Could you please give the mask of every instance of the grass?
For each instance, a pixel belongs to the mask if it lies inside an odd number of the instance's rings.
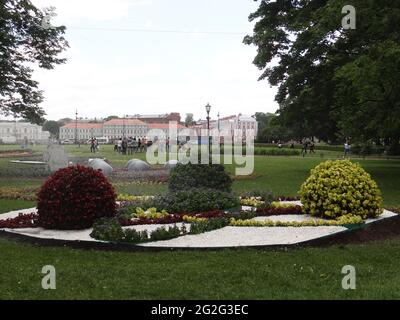
[[[134,253],[89,251],[33,246],[0,239],[0,247],[2,266],[0,270],[0,299],[350,299],[400,299],[400,278],[397,271],[400,257],[400,239],[389,241],[340,247],[300,249],[286,252],[282,251],[229,250],[213,252],[140,252]],[[271,189],[275,195],[295,195],[311,169],[323,160],[341,158],[341,152],[328,151],[322,156],[318,154],[305,157],[255,157],[254,175],[234,180],[234,191],[242,191],[252,189]],[[357,159],[379,184],[384,196],[385,205],[400,205],[400,160]],[[119,193],[150,194],[165,192],[167,188],[165,184],[147,184],[117,183],[116,187]],[[342,267],[349,264],[355,266],[357,271],[357,290],[341,290]],[[55,265],[57,273],[57,290],[43,290],[40,285],[43,275],[40,269],[45,265]],[[41,186],[43,178],[12,178],[0,179],[0,186],[25,187]],[[130,157],[115,154],[109,146],[102,146],[101,152],[95,156],[108,158],[113,166],[122,167]],[[34,206],[34,202],[0,199],[0,213]],[[67,152],[73,157],[92,157],[87,147],[66,146]],[[10,159],[1,158],[0,170],[7,170]],[[43,146],[34,146],[34,151],[43,152]],[[235,170],[230,164],[227,168],[231,174]],[[144,154],[137,154],[138,158],[144,159]]]
[[[0,214],[16,210],[22,209],[35,207],[36,203],[32,201],[18,200],[0,199]]]
[[[308,155],[304,158],[291,156],[290,157],[280,156],[273,157],[265,156],[254,156],[255,164],[254,175],[249,177],[243,177],[234,182],[234,191],[240,191],[259,188],[270,189],[276,195],[283,195],[292,196],[296,195],[301,185],[309,174],[309,171],[319,163],[327,159],[336,159],[342,156],[342,152],[328,151],[319,151],[314,155]],[[359,162],[372,176],[377,182],[383,193],[384,201],[385,205],[396,205],[400,203],[400,164],[400,160],[386,160],[370,158],[367,159],[357,158],[352,159]],[[152,194],[165,192],[167,188],[165,184],[160,185],[133,184],[129,185],[116,185],[117,191],[121,193],[142,194]],[[107,158],[114,167],[123,167],[132,156],[115,153],[112,146],[106,145],[100,145],[100,152],[95,156]],[[8,179],[0,179],[0,186],[39,186],[43,183],[44,179],[40,178],[21,179],[16,178]],[[73,157],[88,158],[93,157],[87,145],[82,145],[80,148],[73,145],[67,145],[65,148],[68,154]],[[11,165],[8,158],[7,159],[0,159],[0,171],[5,169]],[[33,149],[38,152],[43,152],[44,146],[33,146]],[[145,160],[145,154],[137,153],[133,157]],[[231,165],[227,165],[228,171],[234,175],[234,167]],[[18,146],[7,146],[11,149],[18,149]],[[323,158],[319,152],[324,152]]]
[[[285,252],[281,251],[230,250],[210,252],[185,252],[131,253],[84,251],[60,248],[37,247],[0,240],[0,249],[2,253],[2,268],[0,268],[0,299],[180,299],[350,299],[393,299],[400,298],[400,280],[397,262],[400,258],[400,240],[364,245],[354,245],[326,249],[310,248]],[[43,290],[40,285],[42,277],[41,270],[44,265],[54,265],[57,273],[57,290]],[[357,290],[342,290],[341,285],[342,277],[341,270],[344,265],[352,265],[356,268]]]

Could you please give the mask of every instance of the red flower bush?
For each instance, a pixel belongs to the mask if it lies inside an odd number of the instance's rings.
[[[116,203],[116,195],[113,187],[100,171],[77,165],[58,170],[46,181],[39,191],[37,207],[39,216],[38,221],[39,226],[49,229],[54,229],[71,230],[90,228],[98,218],[115,216],[117,208]]]
[[[258,208],[256,211],[256,215],[259,216],[283,215],[301,215],[302,213],[302,207],[298,205],[293,205],[295,206],[283,207],[274,207]]]
[[[38,216],[36,213],[24,214],[20,213],[19,215],[13,218],[9,218],[4,220],[0,220],[0,228],[18,229],[19,228],[32,228],[37,227],[37,224]]]

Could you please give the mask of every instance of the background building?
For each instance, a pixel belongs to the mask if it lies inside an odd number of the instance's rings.
[[[5,143],[24,143],[22,142],[31,143],[47,143],[51,134],[47,131],[43,131],[41,126],[27,122],[9,121],[0,121],[0,142]]]
[[[179,123],[181,122],[181,117],[179,113],[177,113],[173,112],[173,113],[166,114],[148,115],[141,115],[137,114],[132,116],[127,116],[127,118],[135,118],[140,120],[146,123],[168,123],[172,121],[175,121]]]
[[[75,141],[75,135],[77,135],[76,140],[87,140],[93,137],[104,137],[103,128],[103,123],[96,123],[80,122],[74,123],[76,122],[70,122],[60,128],[60,132],[59,136],[60,140],[68,140]]]
[[[103,129],[104,133],[104,136],[112,140],[124,137],[124,136],[129,137],[142,138],[146,136],[148,129],[148,125],[144,122],[138,119],[126,118],[120,118],[114,119],[108,121],[104,123]]]
[[[247,134],[251,134],[255,138],[257,137],[258,129],[258,123],[254,117],[240,114],[221,118],[217,120],[210,120],[210,129],[218,129],[222,132],[230,132],[232,136],[235,134],[235,130],[241,129],[242,131],[243,139],[245,139]],[[194,125],[189,128],[196,130],[197,135],[201,135],[201,129],[207,129],[207,120],[200,120]]]

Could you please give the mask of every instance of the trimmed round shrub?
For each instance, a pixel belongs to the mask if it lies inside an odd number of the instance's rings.
[[[38,201],[37,205],[39,218],[38,222],[41,227],[49,229],[73,230],[90,228],[97,219],[104,217],[112,217],[116,215],[116,195],[113,186],[110,184],[101,171],[86,167],[77,165],[61,169],[51,175],[38,192]]]
[[[346,160],[336,160],[323,162],[311,170],[311,175],[303,184],[300,191],[301,199],[303,206],[303,212],[315,216],[329,218],[335,218],[349,214],[360,216],[364,219],[378,217],[382,212],[382,202],[381,193],[376,183],[371,177],[359,164]]]
[[[179,164],[171,171],[169,179],[169,190],[173,192],[195,188],[202,188],[213,189],[225,192],[231,192],[232,184],[232,180],[229,175],[225,171],[225,166],[218,164]]]
[[[213,189],[188,189],[190,190],[179,191],[156,197],[153,202],[153,206],[160,210],[165,210],[169,213],[198,213],[216,210],[228,209],[240,206],[239,198],[231,194]]]

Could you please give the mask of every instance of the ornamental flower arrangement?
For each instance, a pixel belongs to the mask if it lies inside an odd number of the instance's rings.
[[[146,211],[141,208],[136,208],[136,213],[134,213],[132,217],[137,218],[156,219],[160,219],[169,216],[169,213],[165,210],[160,211],[162,212],[158,212],[156,208],[153,207],[146,210]]]
[[[254,196],[252,197],[240,197],[240,201],[241,205],[254,207],[258,208],[263,206],[265,205],[265,201],[263,201],[261,196]]]
[[[126,194],[119,194],[117,197],[117,201],[145,201],[150,200],[154,198],[154,196],[138,196]]]
[[[301,187],[300,193],[303,206],[303,212],[316,216],[330,218],[335,218],[349,214],[360,216],[362,219],[378,217],[382,212],[382,200],[381,193],[376,183],[371,177],[360,165],[347,160],[338,160],[336,161],[327,161],[320,164],[312,170],[310,176]]]
[[[41,188],[37,195],[38,199],[37,207],[38,209],[38,222],[39,226],[49,229],[60,229],[69,230],[90,228],[97,219],[104,217],[115,217],[117,208],[116,203],[116,195],[114,189],[102,173],[101,171],[78,165],[61,169],[52,174]]]

